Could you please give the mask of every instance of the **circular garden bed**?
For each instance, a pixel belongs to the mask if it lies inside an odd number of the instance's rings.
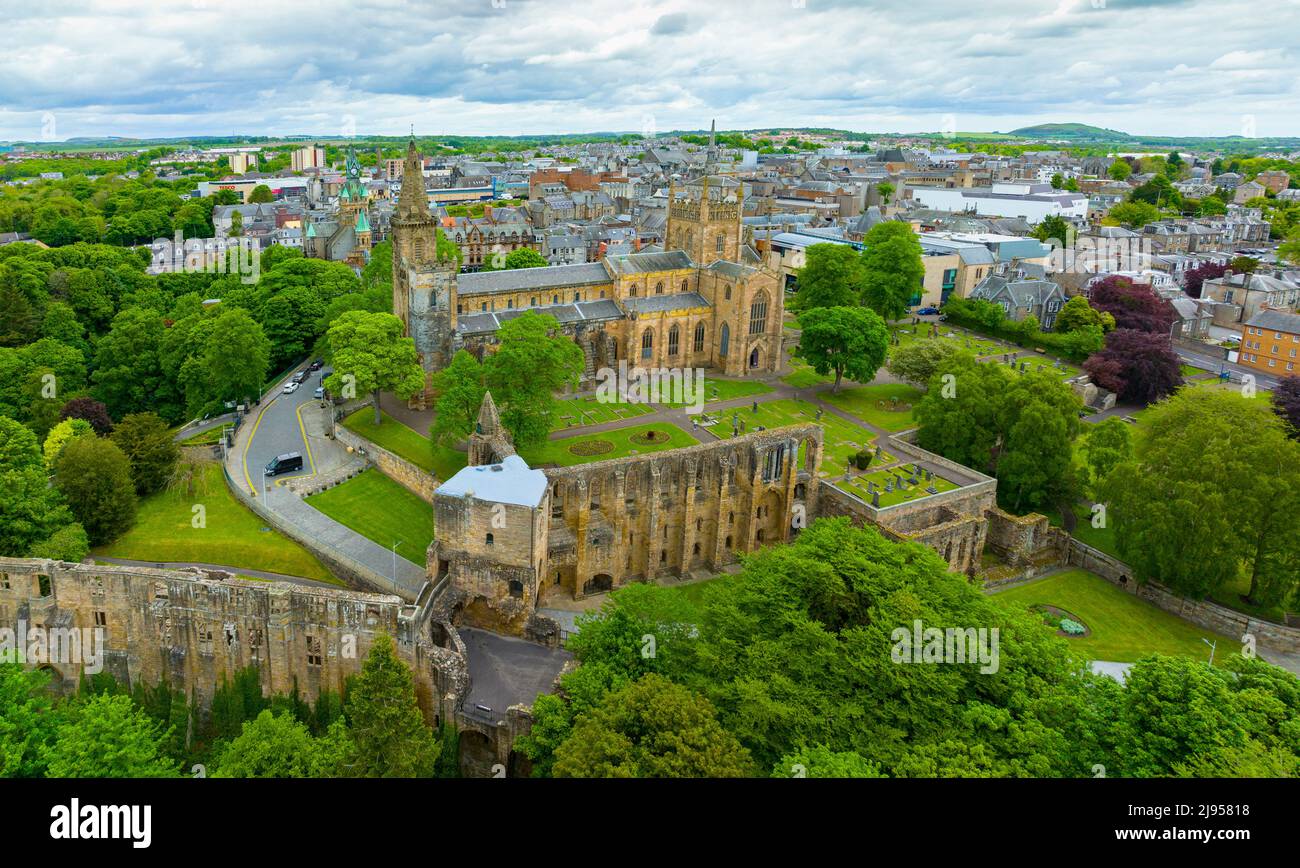
[[[615,448],[615,444],[610,441],[601,439],[591,439],[580,441],[568,447],[568,451],[575,455],[587,457],[608,453]]]
[[[1091,629],[1076,615],[1066,610],[1046,604],[1042,604],[1031,607],[1042,616],[1048,625],[1056,628],[1057,635],[1067,638],[1085,638],[1091,635]]]

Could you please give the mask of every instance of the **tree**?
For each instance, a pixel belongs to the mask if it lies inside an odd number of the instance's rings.
[[[404,400],[424,388],[424,376],[412,338],[404,337],[402,321],[392,314],[350,311],[340,316],[329,329],[328,336],[334,359],[334,372],[324,384],[332,394],[347,394],[347,390],[372,393],[376,426],[382,421],[379,397],[381,391],[391,391]]]
[[[269,709],[261,711],[255,719],[242,723],[242,732],[225,747],[215,762],[214,778],[304,778],[312,776],[317,758],[316,743],[306,726],[287,713],[273,714]]]
[[[61,409],[59,415],[61,420],[74,419],[81,419],[87,421],[98,435],[106,435],[112,431],[113,423],[105,405],[101,402],[88,397],[80,397],[69,400]]]
[[[1104,347],[1085,361],[1083,368],[1097,385],[1116,393],[1120,400],[1127,403],[1149,404],[1174,392],[1183,382],[1180,362],[1167,335],[1152,333],[1126,328],[1119,328],[1106,336]]]
[[[1251,575],[1250,599],[1274,604],[1290,599],[1300,578],[1300,494],[1300,443],[1289,439],[1283,421],[1260,402],[1232,393],[1187,387],[1150,410],[1134,449],[1134,459],[1112,471],[1104,486],[1119,551],[1140,576],[1152,578],[1195,600],[1236,579],[1243,564]]]
[[[0,556],[15,557],[27,556],[29,549],[72,521],[72,516],[58,491],[49,486],[41,449],[33,432],[10,417],[0,416]]]
[[[437,442],[450,444],[462,440],[473,431],[484,396],[487,390],[484,381],[485,373],[483,367],[473,355],[462,349],[454,355],[450,364],[432,377],[432,390],[437,399],[435,420],[430,430],[431,437]]]
[[[221,311],[211,326],[202,354],[202,365],[207,374],[208,387],[211,400],[222,402],[260,397],[270,362],[271,345],[260,326],[247,311],[236,308]]]
[[[864,239],[866,249],[863,255],[862,302],[881,316],[886,322],[899,319],[905,315],[914,297],[921,294],[925,272],[920,241],[909,224],[897,221],[887,221],[878,224],[870,229]]]
[[[772,777],[780,778],[793,777],[820,778],[884,778],[879,765],[868,760],[858,753],[850,751],[835,752],[825,745],[816,745],[810,748],[805,747],[782,758],[772,770]]]
[[[93,545],[102,545],[117,538],[134,524],[137,504],[128,458],[117,445],[106,439],[87,436],[74,439],[64,447],[55,464],[55,486],[68,502],[74,516],[83,525]]]
[[[585,360],[581,348],[561,332],[554,317],[529,311],[502,324],[498,334],[500,346],[484,363],[485,382],[501,411],[501,421],[513,436],[516,446],[522,447],[544,442],[550,431],[556,404],[555,393],[567,386],[576,386]]]
[[[271,189],[266,184],[260,184],[255,186],[249,195],[248,202],[252,204],[261,203],[269,203],[274,201],[274,195]]]
[[[557,749],[553,773],[557,777],[673,778],[694,777],[743,777],[752,774],[752,764],[747,751],[719,724],[709,700],[652,672],[607,696],[599,706],[578,720],[570,737]]]
[[[1184,274],[1183,289],[1191,298],[1200,298],[1204,281],[1222,278],[1227,270],[1227,265],[1213,262],[1206,262],[1187,270]]]
[[[67,419],[54,426],[47,435],[43,447],[46,470],[52,470],[59,456],[65,447],[75,438],[95,435],[89,422],[79,419]]]
[[[486,271],[499,270],[510,270],[524,268],[546,267],[551,264],[539,253],[531,248],[521,247],[507,253],[503,251],[495,253],[484,261],[482,270]]]
[[[1060,173],[1054,173],[1050,179],[1050,183],[1053,189],[1060,190],[1064,184],[1064,176]]]
[[[33,545],[27,554],[30,558],[45,558],[73,563],[77,563],[83,560],[89,552],[90,547],[88,535],[80,523],[72,522],[57,530],[47,538]]]
[[[1234,257],[1229,264],[1228,268],[1237,273],[1249,275],[1254,273],[1258,268],[1259,264],[1259,260],[1253,257],[1243,255]]]
[[[1108,312],[1096,310],[1083,295],[1070,297],[1059,311],[1055,324],[1055,330],[1059,333],[1073,332],[1091,326],[1097,327],[1106,332],[1115,329],[1115,318]]]
[[[1032,236],[1045,243],[1050,239],[1056,239],[1062,247],[1067,245],[1072,230],[1070,224],[1061,217],[1056,215],[1050,215],[1038,224],[1033,231]]]
[[[0,778],[32,778],[42,776],[45,771],[44,753],[62,719],[60,712],[54,706],[49,689],[49,673],[40,669],[25,669],[21,660],[0,663]]]
[[[124,417],[111,435],[111,439],[129,459],[131,475],[137,494],[143,496],[162,490],[172,476],[180,455],[180,450],[165,422],[154,413],[138,413]]]
[[[349,775],[359,777],[427,777],[431,775],[438,758],[441,746],[425,723],[417,703],[411,671],[396,655],[391,637],[381,634],[376,637],[360,673],[351,684],[345,703],[345,713],[349,738],[351,743],[347,763]]]
[[[1116,159],[1107,170],[1107,174],[1111,179],[1121,181],[1126,180],[1132,173],[1132,168],[1126,160],[1122,159]]]
[[[819,374],[836,373],[831,392],[837,392],[844,376],[863,383],[870,382],[885,361],[888,344],[888,333],[883,320],[875,311],[859,307],[812,308],[799,316],[801,332],[798,354]]]
[[[920,388],[925,388],[933,378],[936,372],[961,351],[953,342],[945,340],[917,340],[894,348],[887,361],[886,366],[890,373]]]
[[[876,187],[883,205],[888,205],[895,191],[895,187],[892,183],[886,182],[880,182]]]
[[[824,307],[841,307],[855,305],[860,302],[862,279],[862,257],[849,245],[820,243],[811,245],[804,250],[805,262],[798,272],[796,293],[792,307],[797,310],[804,311]]]
[[[1120,275],[1111,275],[1092,284],[1090,295],[1091,306],[1100,312],[1109,313],[1114,319],[1116,329],[1133,329],[1168,336],[1177,316],[1176,312],[1170,302],[1160,297],[1149,284],[1138,284]]]
[[[121,311],[113,318],[111,330],[97,343],[92,393],[106,405],[111,415],[116,418],[135,412],[152,410],[170,422],[178,422],[181,416],[176,386],[163,373],[159,357],[164,331],[162,319],[157,312],[143,308],[130,308]]]
[[[1132,438],[1129,425],[1119,418],[1112,415],[1100,423],[1090,427],[1083,439],[1086,452],[1086,465],[1089,472],[1092,490],[1096,492],[1101,490],[1106,479],[1115,467],[1132,459],[1133,452]]]
[[[176,763],[165,755],[162,745],[169,734],[132,703],[130,696],[102,694],[76,704],[67,721],[60,725],[44,757],[49,778],[161,778],[178,776]]]
[[[1300,265],[1300,227],[1296,227],[1289,230],[1284,237],[1284,241],[1277,247],[1276,256],[1281,261],[1293,265]]]
[[[1106,220],[1112,221],[1112,225],[1121,225],[1132,229],[1136,229],[1158,220],[1160,216],[1159,209],[1153,205],[1140,201],[1132,201],[1119,203],[1110,208],[1106,215]]]
[[[1271,401],[1275,413],[1285,421],[1290,427],[1290,436],[1294,439],[1300,439],[1300,375],[1288,375],[1279,379],[1277,387],[1273,390]]]

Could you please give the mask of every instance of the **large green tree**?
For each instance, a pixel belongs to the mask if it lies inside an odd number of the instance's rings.
[[[403,336],[403,323],[393,314],[350,311],[341,315],[330,327],[328,337],[334,360],[334,372],[325,383],[331,394],[344,395],[350,388],[356,394],[372,392],[375,424],[382,420],[379,399],[381,391],[391,391],[404,400],[422,389],[425,384],[424,376],[412,338]]]
[[[55,486],[63,495],[77,520],[82,524],[93,544],[101,545],[111,541],[132,527],[135,521],[137,501],[128,458],[117,445],[109,440],[92,436],[75,438],[64,447],[55,464]]]
[[[153,412],[127,415],[117,425],[111,435],[111,440],[123,451],[130,463],[130,472],[137,493],[142,496],[159,491],[168,483],[180,456],[180,451],[166,423]]]
[[[856,307],[819,307],[805,311],[798,317],[801,330],[798,356],[809,363],[818,374],[835,373],[835,379],[831,391],[837,393],[844,376],[862,383],[870,382],[885,361],[888,344],[888,333],[884,322],[874,310]]]
[[[417,703],[412,675],[406,664],[396,655],[391,637],[380,634],[374,641],[360,673],[350,684],[344,708],[350,744],[346,772],[356,777],[428,777],[432,775],[442,746],[424,720]]]
[[[825,307],[841,307],[859,304],[862,290],[863,268],[862,258],[852,247],[842,244],[822,243],[811,245],[804,250],[804,263],[799,270],[797,278],[797,290],[792,307],[797,310],[804,311]]]
[[[473,355],[463,349],[455,354],[449,365],[432,377],[432,389],[437,399],[435,420],[429,432],[435,441],[450,445],[463,439],[473,431],[486,390],[484,368]]]
[[[217,759],[213,778],[298,778],[313,777],[318,753],[316,742],[306,726],[287,713],[274,714],[269,710],[263,710],[254,720],[243,723],[240,735],[227,744]]]
[[[498,332],[499,348],[484,361],[486,384],[501,411],[501,421],[511,433],[517,446],[524,447],[544,442],[550,431],[556,404],[555,393],[566,387],[576,386],[585,360],[581,348],[562,333],[554,317],[529,311],[504,323]]]
[[[863,239],[866,249],[863,254],[862,303],[878,313],[887,322],[903,318],[915,297],[922,293],[925,272],[919,238],[908,223],[896,221],[885,221],[871,228]]]
[[[163,746],[168,734],[126,695],[101,694],[78,703],[72,708],[67,721],[60,725],[44,756],[48,776],[63,778],[161,778],[178,776],[177,763],[165,755]]]

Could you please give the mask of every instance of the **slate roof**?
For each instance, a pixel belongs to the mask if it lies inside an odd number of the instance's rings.
[[[1291,334],[1300,334],[1300,315],[1269,310],[1260,312],[1246,321],[1245,325],[1258,328]]]
[[[463,295],[508,292],[522,290],[602,284],[610,282],[611,277],[602,263],[582,263],[578,264],[505,270],[462,274],[458,276],[458,290]]]
[[[705,307],[709,307],[709,303],[703,296],[696,292],[670,294],[628,298],[624,299],[623,304],[630,312],[641,313],[660,312]]]
[[[552,316],[561,324],[588,321],[602,322],[624,318],[624,313],[615,302],[609,299],[595,301],[519,308],[489,312],[482,312],[459,315],[457,323],[457,332],[464,335],[494,334],[502,324],[531,310],[535,312]]]
[[[684,250],[673,250],[660,253],[637,253],[611,257],[607,257],[605,261],[613,274],[629,274],[694,268],[695,264]]]

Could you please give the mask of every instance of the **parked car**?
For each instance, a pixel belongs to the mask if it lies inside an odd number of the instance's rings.
[[[935,315],[939,313],[939,309],[931,306],[922,308],[917,312],[920,315]]]
[[[277,456],[265,466],[265,475],[270,476],[301,470],[303,466],[303,458],[300,452],[292,452]]]
[[[292,394],[297,391],[299,387],[299,383],[295,381],[292,381],[284,386],[282,390],[282,394]]]
[[[314,397],[317,399],[323,399],[325,395],[325,390],[323,386],[318,386],[314,391]]]
[[[293,376],[292,382],[299,384],[303,383],[309,376],[309,371],[305,370],[297,373]]]
[[[314,360],[309,367],[309,370],[312,371],[320,370],[323,365],[323,360],[318,358],[319,359]]]

